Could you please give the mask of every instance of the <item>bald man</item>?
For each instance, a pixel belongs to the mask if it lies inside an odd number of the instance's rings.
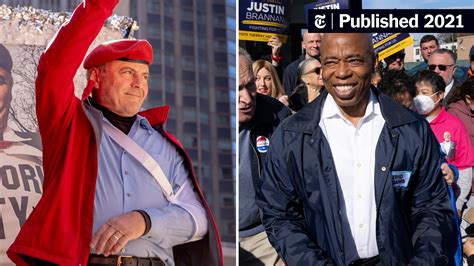
[[[325,34],[321,46],[322,75],[326,90],[312,103],[281,123],[271,139],[273,145],[268,152],[262,180],[257,190],[257,203],[263,211],[263,222],[270,241],[287,265],[441,265],[451,264],[456,244],[456,232],[447,187],[440,171],[441,159],[438,142],[424,120],[371,87],[371,80],[375,59],[370,34]]]
[[[312,58],[316,58],[320,56],[321,34],[319,33],[311,33],[305,32],[303,35],[302,46],[304,50],[302,55],[296,60],[290,63],[285,69],[283,76],[283,84],[286,94],[290,95],[293,90],[298,84],[298,65],[304,60]]]

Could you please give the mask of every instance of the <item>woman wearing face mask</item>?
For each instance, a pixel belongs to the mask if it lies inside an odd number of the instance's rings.
[[[418,112],[426,117],[426,119],[430,124],[432,130],[440,143],[445,141],[444,137],[446,132],[450,133],[451,141],[455,144],[453,156],[446,158],[447,162],[457,167],[459,171],[459,178],[456,184],[461,188],[460,195],[455,203],[458,211],[459,216],[466,204],[466,199],[470,193],[472,178],[472,166],[474,166],[474,152],[470,142],[468,134],[461,120],[446,111],[441,104],[444,97],[444,93],[445,83],[441,76],[434,72],[428,70],[420,72],[416,79],[415,83],[417,96],[414,99],[414,104]]]
[[[285,94],[285,92],[278,77],[276,70],[273,65],[269,62],[264,60],[258,60],[253,63],[253,71],[255,76],[255,80],[258,93],[266,95],[277,99],[284,104],[288,106],[288,98]]]

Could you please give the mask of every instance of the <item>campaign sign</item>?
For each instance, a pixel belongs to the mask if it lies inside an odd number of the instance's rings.
[[[372,39],[374,46],[375,53],[378,54],[378,60],[382,60],[399,51],[415,43],[412,37],[409,33],[372,33]]]
[[[308,25],[308,12],[309,10],[318,9],[330,9],[334,10],[341,9],[349,9],[349,0],[321,0],[319,1],[315,1],[314,3],[306,4],[304,7],[304,12],[306,20],[306,25]]]
[[[286,43],[288,37],[287,34],[289,10],[289,0],[243,0],[239,2],[239,40],[266,42],[273,36],[278,36],[283,43]]]

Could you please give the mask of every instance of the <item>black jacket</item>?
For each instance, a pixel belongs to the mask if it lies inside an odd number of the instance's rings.
[[[378,140],[375,157],[375,199],[377,208],[376,235],[380,258],[383,265],[447,265],[453,257],[456,244],[456,230],[446,184],[440,171],[441,159],[439,144],[426,121],[419,116],[374,90],[379,100],[381,111],[386,122]],[[317,99],[283,122],[275,132],[271,140],[273,144],[268,153],[261,184],[257,190],[257,202],[263,213],[263,222],[270,241],[287,265],[324,265],[331,264],[344,265],[348,264],[344,252],[344,241],[353,241],[351,236],[343,235],[342,226],[345,215],[340,209],[341,190],[330,147],[319,125],[321,110],[328,93],[324,91]],[[394,188],[393,183],[392,171],[413,171],[407,189]]]
[[[286,95],[291,95],[292,92],[298,84],[298,67],[301,62],[305,60],[305,54],[302,54],[299,58],[289,64],[285,69],[283,75],[283,85],[285,92]]]
[[[269,139],[281,121],[289,115],[289,109],[277,100],[273,98],[263,95],[257,93],[256,102],[256,108],[254,116],[250,122],[239,125],[239,132],[246,130],[250,130],[250,143],[239,143],[240,151],[240,156],[250,156],[251,165],[239,165],[240,168],[250,169],[251,177],[244,176],[242,173],[239,177],[239,186],[241,193],[241,197],[239,197],[239,224],[240,236],[249,236],[264,230],[261,221],[261,215],[255,203],[255,186],[259,181],[263,169],[262,165],[265,160],[266,151],[257,151],[256,138],[261,137]],[[250,150],[249,155],[242,153],[247,147]]]
[[[460,79],[453,78],[453,85],[451,89],[447,95],[445,92],[444,98],[442,102],[442,105],[446,108],[451,97],[453,97],[453,92],[455,88],[462,85],[463,81],[458,80]]]
[[[252,142],[250,143],[254,150],[256,151],[256,138],[259,136],[263,136],[270,138],[275,130],[278,126],[284,119],[290,115],[290,110],[278,100],[274,98],[264,95],[257,93],[256,100],[256,110],[253,119],[246,125],[241,125],[238,127],[249,128],[249,126],[251,131],[250,134]],[[256,152],[257,155],[259,164],[263,164],[265,160],[265,156],[267,153]],[[256,161],[252,168],[252,172],[257,173],[259,177],[263,169],[258,170],[257,163]]]

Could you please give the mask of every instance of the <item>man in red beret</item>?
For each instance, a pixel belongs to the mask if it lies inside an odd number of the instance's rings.
[[[31,212],[41,196],[42,190],[42,181],[43,177],[41,143],[38,133],[30,132],[19,132],[8,126],[8,119],[12,96],[13,79],[11,74],[12,68],[12,59],[10,54],[6,47],[0,44],[0,181],[0,223],[0,265],[9,265],[13,262],[5,255],[8,248],[14,240],[20,230],[21,225],[25,222],[26,218]]]
[[[161,107],[138,113],[148,92],[149,65],[153,62],[152,46],[146,40],[120,40],[101,44],[91,52],[84,62],[84,66],[87,70],[88,84],[81,99],[75,98],[73,78],[89,47],[112,12],[118,1],[86,0],[77,7],[68,23],[63,25],[40,59],[36,83],[37,115],[44,148],[44,191],[43,196],[7,253],[16,264],[108,265],[222,265],[222,254],[218,234],[213,218],[196,181],[190,159],[175,138],[163,129],[169,107]]]

